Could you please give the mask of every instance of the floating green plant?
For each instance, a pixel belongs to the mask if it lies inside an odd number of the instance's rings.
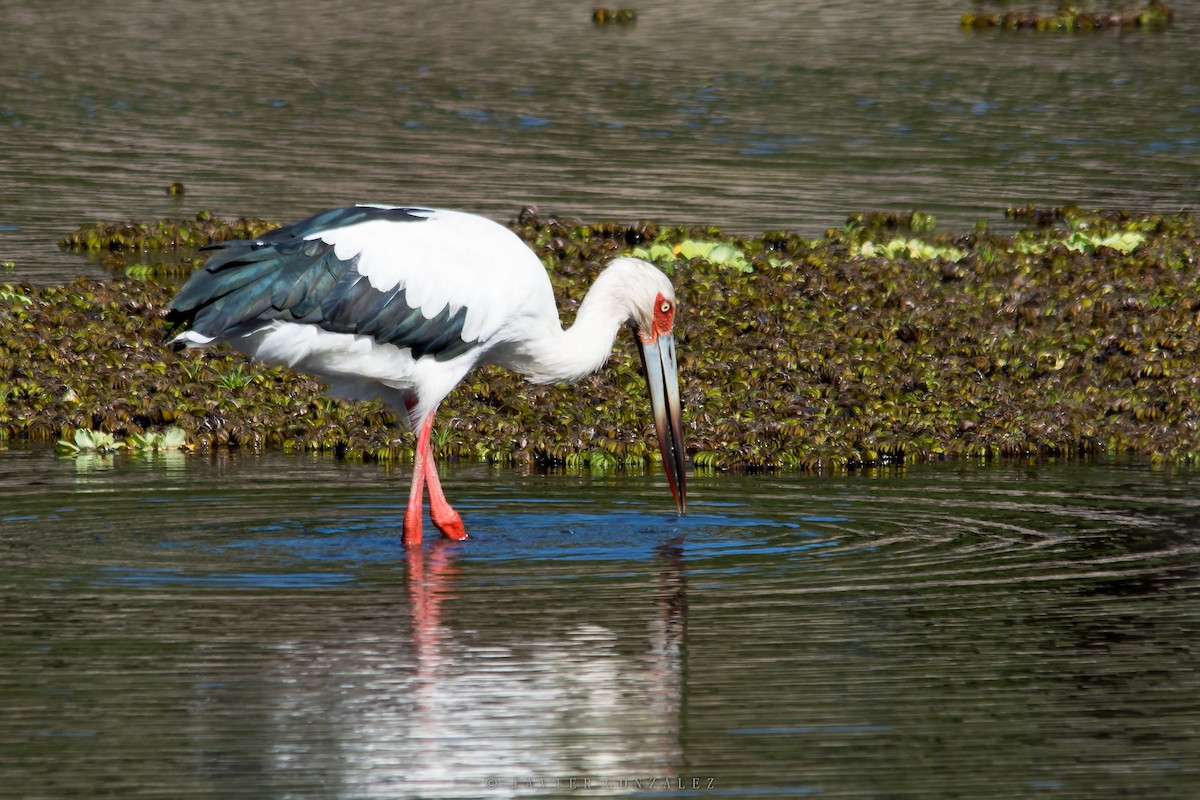
[[[1200,310],[1200,225],[1194,215],[1027,207],[1009,209],[1010,231],[999,235],[983,223],[964,233],[938,233],[933,218],[918,212],[858,214],[816,240],[781,231],[739,238],[712,228],[667,228],[648,223],[583,222],[524,211],[512,227],[547,264],[567,323],[601,265],[614,256],[659,246],[669,247],[680,309],[676,329],[688,450],[697,468],[833,470],[943,458],[1108,457],[1129,454],[1175,463],[1194,463],[1200,448],[1200,345],[1193,329]],[[412,459],[411,441],[397,426],[396,414],[378,404],[336,401],[324,395],[321,383],[283,368],[252,364],[228,349],[176,353],[163,345],[168,287],[118,276],[109,280],[4,289],[27,299],[0,301],[0,439],[52,442],[88,428],[135,448],[142,437],[174,426],[199,451],[272,448],[386,462]],[[574,386],[530,385],[496,367],[476,371],[443,403],[438,456],[535,467],[633,471],[656,468],[636,350],[621,344],[602,373]],[[242,230],[236,221],[212,231],[219,238]],[[703,243],[707,251],[684,249],[684,242]],[[931,250],[911,250],[914,239]]]
[[[592,17],[593,22],[598,25],[604,25],[612,23],[625,24],[630,24],[636,21],[637,17],[636,10],[629,8],[620,8],[614,9],[607,7],[594,7]]]
[[[1140,232],[1132,231],[1102,235],[1077,230],[1058,240],[1049,243],[1027,242],[1018,244],[1016,252],[1041,253],[1049,246],[1061,244],[1070,250],[1089,254],[1099,247],[1106,247],[1122,253],[1130,253],[1146,241],[1146,236]]]
[[[124,270],[124,276],[137,280],[154,280],[159,281],[171,277],[186,277],[197,265],[190,260],[174,262],[134,263],[125,265]]]
[[[1065,1],[1053,12],[1008,9],[1002,10],[985,9],[962,15],[960,21],[962,28],[976,30],[997,29],[1002,30],[1075,33],[1138,28],[1155,31],[1165,30],[1173,21],[1173,10],[1162,0],[1150,0],[1144,7],[1130,9],[1124,7],[1111,11],[1094,12]]]
[[[128,441],[129,449],[133,451],[150,452],[156,452],[178,450],[185,448],[188,444],[186,431],[177,427],[169,427],[161,431],[149,431],[141,433],[133,433]]]
[[[597,448],[586,452],[571,453],[562,460],[563,465],[570,471],[581,471],[586,469],[592,472],[601,473],[611,472],[617,468],[620,462],[614,455],[602,449]]]
[[[185,220],[165,219],[148,222],[101,223],[83,226],[61,241],[60,245],[67,249],[92,252],[107,251],[144,252],[197,247],[234,238],[253,238],[277,226],[277,224],[258,219],[241,218],[232,222],[221,219],[206,211],[201,211],[194,218]]]
[[[854,254],[870,258],[880,256],[892,259],[900,257],[924,260],[942,259],[949,261],[958,261],[967,255],[965,251],[951,246],[930,244],[919,239],[897,237],[885,243],[865,242],[853,246],[852,250]]]
[[[18,291],[12,285],[4,285],[0,287],[0,303],[9,305],[16,304],[30,305],[32,301],[28,295]]]
[[[672,242],[668,237],[653,242],[648,245],[633,248],[630,255],[673,269],[677,262],[684,260],[701,259],[711,264],[747,272],[754,270],[741,250],[729,242],[686,239]]]
[[[195,252],[203,246],[231,239],[255,238],[278,224],[259,219],[222,220],[206,210],[189,219],[162,219],[145,222],[96,223],[82,226],[59,242],[61,248],[84,252],[102,261],[112,270],[125,273],[130,277],[147,280],[186,275],[196,266]],[[149,253],[158,253],[158,260],[151,262],[128,260]]]
[[[60,440],[57,445],[61,451],[68,453],[112,453],[125,447],[124,442],[116,441],[115,437],[109,433],[87,429],[79,429],[74,432],[73,440]]]

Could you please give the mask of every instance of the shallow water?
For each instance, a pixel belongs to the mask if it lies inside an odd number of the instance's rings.
[[[643,4],[636,26],[595,27],[590,5],[550,5],[532,0],[463,0],[454,4],[307,1],[177,3],[130,0],[83,3],[0,1],[0,259],[17,265],[0,280],[47,280],[102,271],[54,244],[82,223],[190,215],[201,209],[289,221],[323,208],[355,202],[405,202],[450,206],[511,220],[525,203],[562,215],[709,225],[752,234],[781,228],[815,236],[857,211],[922,208],[958,231],[981,219],[998,221],[1008,205],[1033,202],[1173,211],[1200,205],[1200,0],[1172,0],[1177,23],[1164,34],[1106,32],[1077,36],[963,32],[958,20],[974,3],[913,0],[898,6],[809,0]],[[182,198],[164,192],[176,180],[187,186]]]
[[[1132,465],[934,465],[853,477],[695,477],[691,514],[676,518],[662,476],[537,475],[473,465],[448,466],[445,483],[476,539],[459,545],[436,540],[406,555],[397,538],[407,484],[404,471],[282,455],[62,458],[45,449],[17,449],[0,454],[0,555],[6,567],[0,595],[0,767],[8,796],[498,797],[586,794],[795,797],[1192,798],[1200,788],[1200,656],[1200,507],[1198,474]]]

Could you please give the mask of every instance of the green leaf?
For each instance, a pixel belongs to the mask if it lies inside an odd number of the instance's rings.
[[[176,427],[170,427],[165,430],[162,435],[162,445],[164,449],[177,449],[183,447],[187,441],[187,433],[183,429]]]

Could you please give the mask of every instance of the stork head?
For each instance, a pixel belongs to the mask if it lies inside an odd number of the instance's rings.
[[[673,332],[676,309],[675,293],[672,284],[665,274],[648,262],[632,258],[623,258],[613,261],[605,275],[620,282],[619,296],[628,314],[628,318],[639,346],[644,373],[649,389],[655,426],[665,472],[679,513],[686,511],[685,453],[682,428],[676,353]]]

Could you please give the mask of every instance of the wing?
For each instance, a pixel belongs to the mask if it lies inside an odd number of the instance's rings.
[[[251,240],[216,244],[205,267],[190,278],[171,303],[168,321],[190,328],[189,341],[209,341],[235,336],[276,320],[315,325],[328,331],[369,336],[377,342],[410,349],[414,358],[430,355],[445,361],[473,349],[499,328],[509,308],[519,300],[519,286],[539,279],[550,287],[540,262],[519,238],[499,224],[475,215],[413,207],[358,206],[331,210]]]

